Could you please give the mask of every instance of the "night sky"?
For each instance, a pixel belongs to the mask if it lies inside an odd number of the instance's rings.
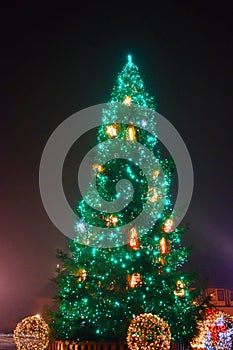
[[[147,89],[157,100],[158,112],[168,119],[180,133],[190,153],[194,170],[194,190],[191,204],[183,221],[191,225],[182,243],[193,245],[188,267],[200,269],[200,278],[207,278],[209,286],[233,288],[232,183],[232,74],[233,70],[232,25],[232,6],[230,1],[220,2],[218,6],[211,2],[159,2],[153,10],[149,3],[110,3],[106,5],[86,3],[79,7],[75,1],[62,6],[55,2],[43,6],[32,2],[11,2],[10,7],[1,8],[1,123],[1,212],[0,277],[0,332],[12,331],[18,321],[27,316],[43,311],[44,305],[49,305],[56,289],[50,280],[54,275],[57,248],[66,248],[66,238],[50,221],[44,209],[40,196],[38,179],[40,159],[47,140],[55,128],[70,115],[84,108],[108,101],[117,74],[126,62],[127,53],[131,53],[144,79]],[[82,155],[77,151],[66,181],[67,195],[73,205],[79,196],[73,180],[72,173]],[[83,149],[88,150],[95,141],[92,132],[81,139]]]

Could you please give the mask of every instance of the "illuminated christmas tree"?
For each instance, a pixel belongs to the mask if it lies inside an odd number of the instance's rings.
[[[96,154],[96,161],[91,165],[96,184],[90,184],[86,194],[76,208],[82,220],[76,223],[77,239],[69,241],[70,254],[57,253],[63,265],[55,279],[58,287],[56,312],[51,312],[50,326],[55,338],[77,340],[126,340],[127,330],[131,321],[135,316],[146,313],[162,318],[170,326],[172,341],[192,339],[195,333],[197,320],[200,316],[201,306],[196,301],[200,291],[192,287],[194,280],[193,275],[181,270],[189,255],[189,249],[181,245],[181,237],[187,230],[186,226],[179,228],[174,226],[173,205],[171,190],[172,178],[176,171],[172,158],[163,159],[156,135],[147,131],[156,129],[156,121],[154,100],[147,92],[137,66],[132,62],[132,57],[128,55],[128,61],[119,74],[110,101],[102,111],[102,125],[98,131],[98,146]],[[107,212],[100,203],[100,196],[107,204],[124,198],[124,208]],[[116,191],[116,184],[123,179],[128,180],[121,191]],[[156,156],[156,161],[152,164],[145,149],[146,148]],[[134,219],[145,211],[146,217],[135,224]],[[152,180],[148,183],[146,174],[150,174]],[[134,162],[136,155],[138,160]]]

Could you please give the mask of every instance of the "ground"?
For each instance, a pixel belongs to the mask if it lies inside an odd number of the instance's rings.
[[[0,350],[16,350],[15,344],[13,339],[13,335],[11,334],[0,334]]]

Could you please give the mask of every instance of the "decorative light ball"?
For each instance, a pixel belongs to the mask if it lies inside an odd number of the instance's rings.
[[[130,350],[155,350],[159,349],[162,350],[166,350],[170,349],[171,334],[169,325],[161,318],[157,316],[150,313],[144,313],[146,314],[141,314],[135,317],[131,322],[128,329],[127,336],[127,345]]]
[[[206,319],[202,321],[198,321],[197,326],[199,333],[196,337],[192,340],[191,345],[193,348],[210,350],[212,349],[221,350],[228,350],[232,349],[233,331],[233,317],[222,311],[215,309],[207,309],[206,315]]]
[[[42,318],[38,315],[33,316],[24,318],[20,323],[18,323],[14,331],[14,341],[18,350],[43,350],[47,348],[49,344],[49,327]]]

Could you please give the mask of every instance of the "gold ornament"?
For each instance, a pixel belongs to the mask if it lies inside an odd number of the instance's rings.
[[[98,164],[94,164],[92,165],[92,169],[98,170],[96,171],[99,173],[101,172],[104,171],[104,167]]]
[[[82,281],[86,280],[87,275],[87,271],[84,269],[80,269],[78,270],[73,274],[77,277],[78,281]]]
[[[158,200],[158,196],[157,192],[155,188],[149,188],[147,192],[148,200],[153,203],[157,201]]]
[[[105,219],[106,221],[106,226],[116,226],[118,222],[118,220],[117,216],[115,216],[111,214],[110,216]]]
[[[131,125],[132,126],[128,126],[126,133],[126,140],[131,141],[137,141],[136,136],[136,131],[135,127]]]
[[[86,270],[82,270],[81,275],[81,279],[82,281],[86,280],[87,275],[87,271]]]
[[[132,104],[132,100],[131,96],[129,96],[125,97],[125,99],[123,100],[123,104],[127,105],[125,106],[130,106]]]
[[[185,291],[184,290],[185,284],[180,280],[178,280],[176,284],[176,290],[174,292],[175,295],[181,297],[183,297],[185,295]]]
[[[160,170],[154,170],[153,169],[152,174],[153,179],[156,179],[158,176],[160,172],[158,171]]]
[[[114,125],[110,125],[106,126],[106,131],[107,135],[111,138],[115,138],[117,136],[119,129],[119,125],[117,124],[112,124]]]

